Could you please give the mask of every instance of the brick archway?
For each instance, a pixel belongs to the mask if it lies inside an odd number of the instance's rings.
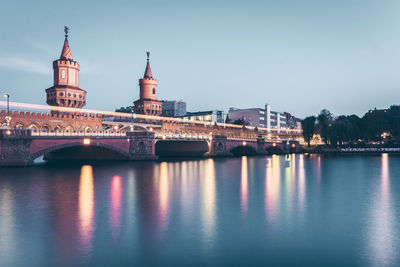
[[[30,156],[31,160],[34,160],[48,153],[64,149],[64,148],[77,147],[84,147],[85,145],[81,142],[69,142],[67,143],[59,144],[52,146],[47,147],[36,152],[31,154]],[[130,157],[129,153],[126,152],[118,148],[111,145],[97,142],[92,144],[91,145],[91,146],[104,148],[115,152],[119,154],[128,160]]]

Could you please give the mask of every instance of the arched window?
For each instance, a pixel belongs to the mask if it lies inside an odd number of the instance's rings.
[[[49,127],[45,126],[44,125],[41,129],[42,132],[49,132]]]
[[[61,78],[64,79],[66,78],[66,72],[67,71],[63,70],[61,72]]]
[[[153,93],[154,95],[156,91],[154,87],[153,89]]]

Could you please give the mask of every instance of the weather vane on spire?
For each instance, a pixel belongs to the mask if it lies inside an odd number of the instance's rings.
[[[146,52],[147,56],[147,61],[149,61],[150,52],[148,51]]]
[[[69,29],[67,26],[64,26],[65,37],[67,38],[68,37]]]

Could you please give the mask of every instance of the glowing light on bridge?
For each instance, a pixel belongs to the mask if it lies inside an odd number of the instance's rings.
[[[85,146],[89,146],[91,144],[91,140],[88,138],[84,138],[83,141],[83,143]]]
[[[122,192],[122,179],[121,177],[116,175],[111,179],[110,198],[110,221],[111,231],[114,238],[115,238],[119,235],[120,231],[121,220]]]
[[[247,158],[246,156],[242,156],[241,161],[241,208],[242,216],[243,216],[247,215],[248,205],[248,167]]]
[[[93,175],[93,171],[92,166],[88,165],[84,165],[81,169],[80,183],[79,190],[79,227],[80,239],[81,245],[83,250],[87,253],[91,250],[91,242],[93,234],[94,228],[94,196]]]
[[[246,140],[245,142],[244,140],[242,143],[243,146],[246,146],[247,144]]]

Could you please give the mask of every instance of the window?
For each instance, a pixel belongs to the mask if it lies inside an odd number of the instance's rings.
[[[153,93],[154,95],[156,91],[154,87],[153,89]]]
[[[66,78],[66,72],[67,71],[63,70],[61,72],[61,78],[64,79]]]

